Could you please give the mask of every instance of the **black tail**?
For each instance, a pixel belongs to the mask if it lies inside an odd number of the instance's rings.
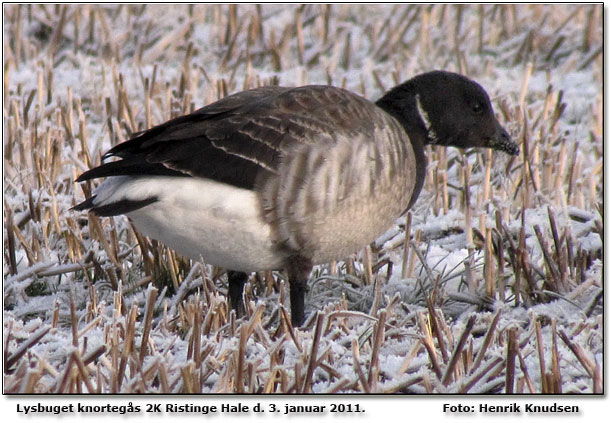
[[[142,200],[131,200],[125,199],[112,203],[95,206],[93,201],[96,196],[95,195],[74,206],[70,210],[82,211],[83,210],[88,210],[102,217],[114,216],[128,213],[141,208],[158,201],[156,196]]]
[[[94,194],[93,196],[80,203],[69,209],[70,210],[72,210],[81,211],[90,209],[94,207],[93,201],[96,196]]]

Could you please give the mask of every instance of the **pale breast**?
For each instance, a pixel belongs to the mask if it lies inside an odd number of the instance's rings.
[[[374,240],[390,227],[407,207],[412,195],[416,179],[416,165],[414,153],[405,133],[394,119],[388,118],[369,136],[358,134],[351,137],[341,136],[334,143],[299,145],[291,152],[290,159],[281,164],[278,176],[267,180],[261,191],[266,218],[274,229],[279,244],[288,251],[306,256],[316,264],[346,257]]]

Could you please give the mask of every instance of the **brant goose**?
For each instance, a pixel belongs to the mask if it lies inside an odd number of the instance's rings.
[[[88,199],[73,208],[77,210],[87,209],[100,216],[127,215],[140,232],[164,243],[187,257],[229,269],[229,299],[233,308],[239,313],[247,272],[275,269],[288,270],[292,323],[298,327],[304,322],[304,298],[308,278],[313,265],[343,258],[373,241],[406,212],[417,199],[425,179],[426,159],[422,146],[429,144],[462,147],[487,147],[515,155],[519,149],[495,117],[488,95],[481,86],[463,76],[443,71],[433,71],[418,76],[392,89],[375,103],[348,91],[331,86],[263,87],[234,94],[198,110],[137,134],[131,139],[115,146],[103,156],[103,160],[115,156],[121,160],[104,163],[80,175],[78,182],[103,177],[107,178]]]

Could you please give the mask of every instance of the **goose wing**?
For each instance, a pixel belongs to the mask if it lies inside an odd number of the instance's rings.
[[[337,138],[368,134],[373,137],[375,130],[375,114],[384,112],[363,98],[341,89],[329,86],[306,86],[296,88],[274,87],[262,87],[231,95],[187,115],[179,117],[140,133],[131,139],[116,146],[107,152],[102,158],[118,157],[122,160],[105,163],[82,174],[77,180],[81,181],[102,177],[124,175],[168,175],[202,177],[244,188],[252,189],[258,176],[277,174],[283,156],[297,145],[314,144],[318,146],[335,143]]]

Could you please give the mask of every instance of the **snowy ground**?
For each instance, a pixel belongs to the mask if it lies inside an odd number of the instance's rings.
[[[359,5],[307,6],[127,5],[4,5],[3,330],[5,392],[235,392],[590,393],[602,390],[603,339],[602,334],[602,6],[550,5]],[[252,276],[248,319],[236,320],[225,305],[226,277],[223,270],[181,259],[164,247],[137,237],[126,218],[99,219],[69,210],[91,187],[74,184],[75,176],[100,161],[100,154],[132,133],[200,107],[230,93],[260,85],[334,84],[375,99],[397,83],[430,69],[444,69],[469,75],[488,90],[501,121],[520,145],[523,154],[515,159],[487,152],[428,149],[429,167],[424,190],[412,211],[409,248],[405,248],[406,217],[371,246],[344,261],[314,269],[307,300],[308,324],[297,331],[287,327],[281,301],[287,306],[282,273],[263,273]]]

